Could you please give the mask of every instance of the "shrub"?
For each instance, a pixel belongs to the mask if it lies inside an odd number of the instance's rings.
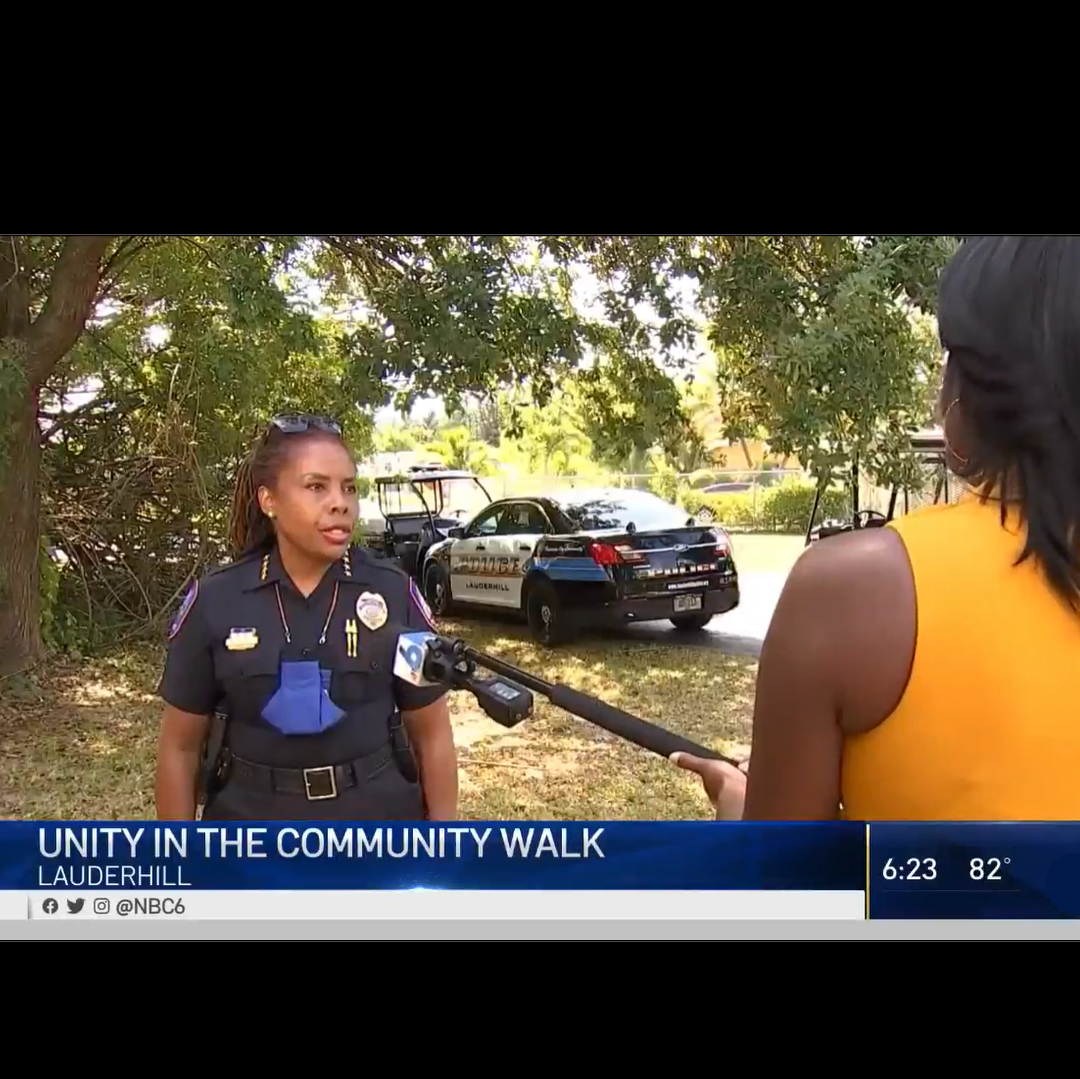
[[[705,494],[696,490],[686,490],[681,497],[681,503],[690,514],[698,515],[705,511],[718,523],[731,530],[796,534],[805,532],[814,503],[816,485],[810,482],[788,478],[777,484],[732,494]],[[847,518],[851,511],[850,493],[842,488],[828,488],[822,495],[816,522],[829,518]]]

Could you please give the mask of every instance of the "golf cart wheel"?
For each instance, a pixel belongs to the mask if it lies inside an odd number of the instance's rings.
[[[526,603],[526,613],[530,630],[539,643],[550,646],[560,643],[565,637],[565,617],[561,603],[554,587],[546,581],[539,581],[529,588]]]
[[[691,614],[675,616],[670,619],[676,630],[683,632],[695,632],[700,631],[705,628],[714,616],[706,613]]]
[[[424,584],[424,594],[433,614],[437,617],[447,616],[450,612],[452,605],[449,577],[444,567],[436,564],[429,567],[426,574]]]

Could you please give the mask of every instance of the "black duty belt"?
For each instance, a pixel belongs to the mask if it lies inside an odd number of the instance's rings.
[[[302,796],[311,801],[334,799],[344,790],[359,786],[392,759],[392,748],[389,744],[374,753],[337,765],[293,769],[269,766],[248,761],[230,754],[226,782],[233,781],[248,789],[263,793]]]

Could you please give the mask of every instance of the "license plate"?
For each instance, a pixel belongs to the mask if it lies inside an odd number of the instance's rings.
[[[674,598],[674,608],[675,612],[681,612],[701,609],[702,603],[702,597],[699,595],[683,595]]]

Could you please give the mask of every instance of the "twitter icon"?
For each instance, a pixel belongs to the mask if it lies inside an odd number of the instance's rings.
[[[85,901],[84,898],[80,897],[75,899],[67,899],[67,905],[68,913],[73,914],[77,914],[82,910]]]

